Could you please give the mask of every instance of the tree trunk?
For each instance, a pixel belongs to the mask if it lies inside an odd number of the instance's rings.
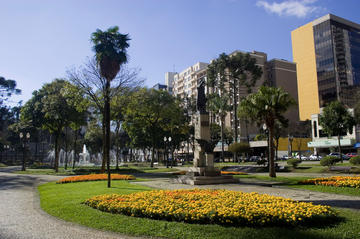
[[[269,141],[270,145],[269,160],[269,176],[272,177],[276,177],[275,167],[274,158],[274,148],[273,135],[274,127],[272,126],[268,126],[269,132]]]
[[[155,150],[153,146],[152,150],[151,163],[151,168],[153,168],[154,164],[154,154]]]
[[[338,145],[340,157],[341,163],[343,163],[343,160],[341,148],[340,137],[342,136],[338,135]]]
[[[68,156],[68,149],[67,134],[68,129],[69,128],[65,127],[65,160],[64,169],[67,170]]]
[[[237,92],[236,81],[237,80],[233,79],[233,107],[234,125],[234,143],[237,143],[238,130],[237,113]],[[237,159],[237,152],[235,152],[234,155],[233,161],[235,162]]]
[[[224,117],[221,117],[221,144],[222,150],[221,154],[222,152],[221,157],[221,161],[224,162]]]
[[[275,159],[278,159],[278,153],[279,141],[279,137],[277,137],[276,140],[276,148],[275,155]]]
[[[106,136],[106,123],[105,116],[106,112],[105,111],[103,112],[102,125],[103,142],[102,162],[101,173],[104,173],[105,171],[105,169],[106,159],[104,155],[106,150],[105,146]]]
[[[74,152],[73,159],[73,163],[72,167],[74,170],[75,166],[75,163],[77,158],[77,154],[76,150],[77,142],[78,131],[76,130],[74,130],[74,143],[73,148],[74,146],[73,150]]]
[[[57,132],[55,135],[55,140],[54,145],[55,155],[54,168],[56,173],[58,172],[59,162],[59,135]]]
[[[108,188],[112,187],[111,186],[111,181],[110,162],[110,94],[110,80],[107,80],[106,82],[104,100],[104,107],[105,128],[105,140],[104,145],[105,143],[103,158],[106,161],[108,174]]]
[[[26,142],[27,141],[23,140],[23,156],[22,163],[22,167],[21,171],[26,171]]]

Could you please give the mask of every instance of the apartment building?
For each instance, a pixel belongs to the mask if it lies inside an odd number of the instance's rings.
[[[250,52],[241,52],[245,54],[249,53],[252,58],[256,59],[256,64],[261,68],[263,73],[260,79],[256,83],[256,85],[250,90],[255,93],[261,85],[269,85],[275,87],[281,87],[290,93],[293,98],[297,100],[296,67],[294,63],[285,60],[275,59],[268,61],[266,53],[255,51]],[[197,82],[201,79],[206,80],[206,72],[208,64],[206,63],[199,62],[194,65],[187,68],[181,72],[173,74],[173,89],[174,95],[178,95],[182,97],[192,97],[196,98],[197,94]],[[238,125],[238,139],[242,141],[252,140],[259,132],[259,128],[257,126],[246,124],[246,121],[240,121]],[[298,109],[295,107],[289,111],[286,116],[290,119],[291,122],[297,122],[299,118],[298,113]],[[233,128],[235,122],[235,118],[232,112],[229,112],[225,119],[225,127]],[[237,98],[238,102],[249,94],[248,90],[244,85],[238,88]],[[220,121],[214,115],[210,115],[210,120],[213,122]],[[212,92],[213,89],[206,88],[206,92]],[[240,51],[235,51],[230,54],[235,54]]]

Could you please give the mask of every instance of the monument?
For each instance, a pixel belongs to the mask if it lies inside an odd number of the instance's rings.
[[[205,82],[204,80],[199,80],[197,88],[197,112],[195,128],[195,147],[193,165],[189,170],[186,175],[179,176],[177,180],[178,182],[193,185],[232,183],[237,182],[231,175],[222,176],[220,170],[214,167],[214,159],[213,150],[215,146],[211,140],[210,127],[209,114],[206,110]]]

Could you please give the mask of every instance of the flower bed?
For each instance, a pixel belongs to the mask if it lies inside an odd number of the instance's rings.
[[[360,188],[360,177],[358,176],[332,176],[334,177],[321,178],[317,178],[305,180],[301,181],[300,184],[317,185],[329,186],[342,187],[347,187]]]
[[[335,212],[328,206],[314,205],[311,203],[299,202],[289,199],[267,195],[263,195],[256,193],[247,193],[225,190],[194,189],[190,190],[170,190],[148,191],[126,195],[99,195],[86,200],[84,203],[89,206],[106,212],[119,213],[131,216],[174,221],[181,221],[194,223],[241,225],[261,226],[266,225],[291,225],[306,224],[312,222],[335,217]]]
[[[92,174],[88,175],[74,176],[64,178],[56,182],[59,184],[66,183],[81,182],[88,181],[92,181],[107,180],[107,174]],[[129,175],[111,174],[111,180],[133,180],[137,179],[133,176],[131,175]]]

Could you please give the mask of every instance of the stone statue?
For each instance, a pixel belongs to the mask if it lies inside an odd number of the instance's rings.
[[[199,80],[197,87],[197,110],[198,110],[200,114],[206,114],[206,104],[205,87],[205,82],[204,78],[203,78]]]

